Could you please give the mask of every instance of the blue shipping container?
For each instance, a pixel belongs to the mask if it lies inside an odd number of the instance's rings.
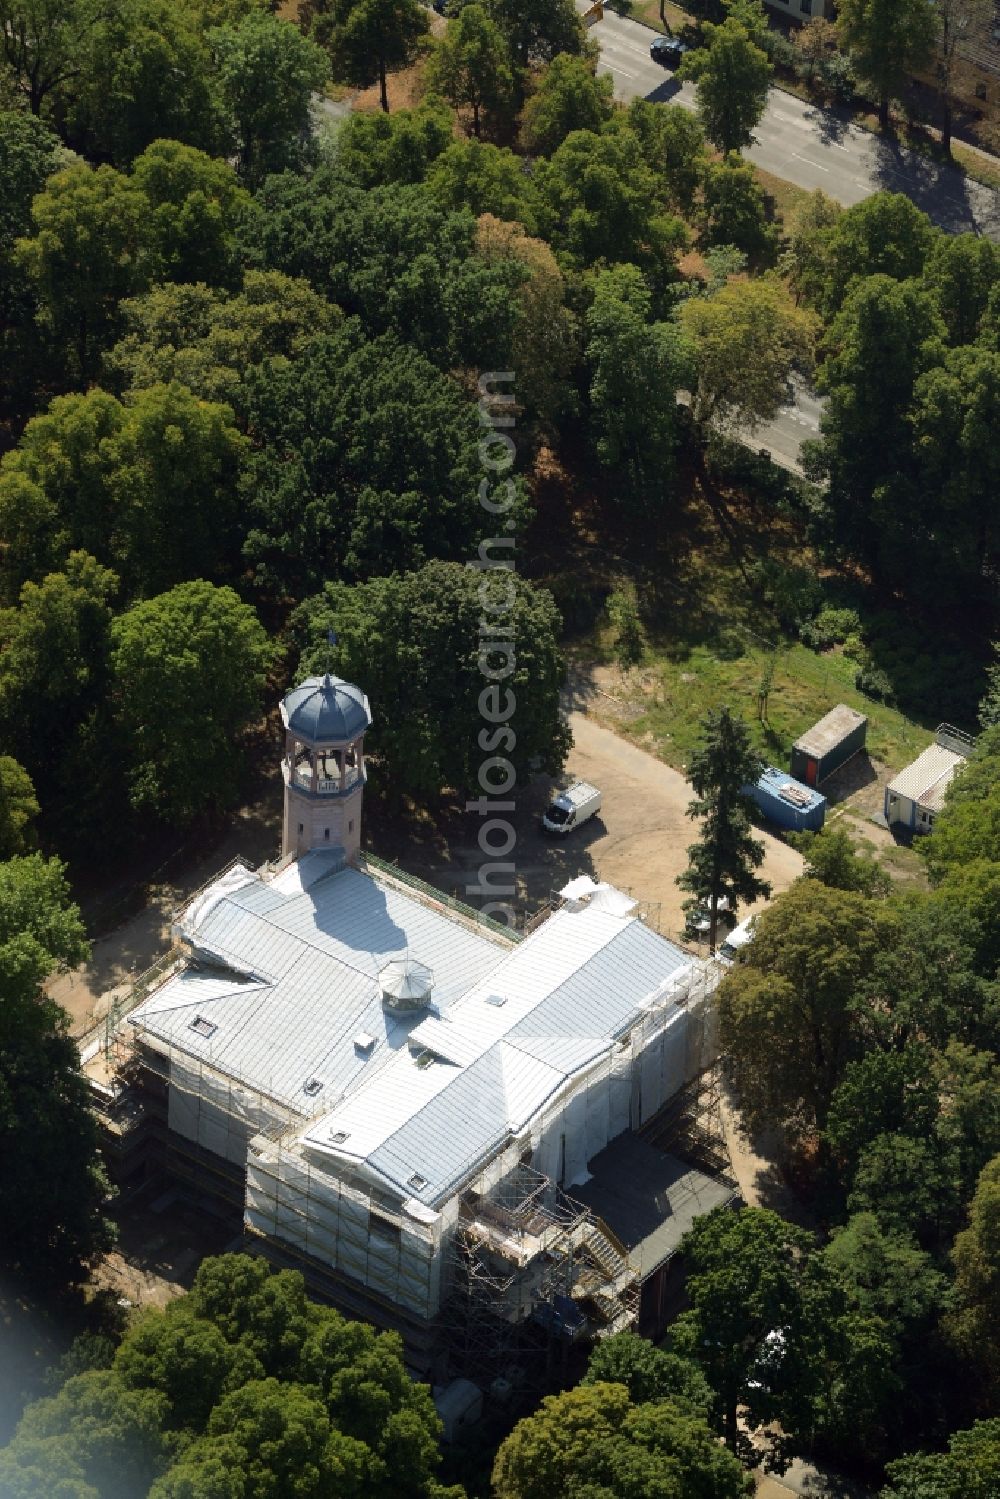
[[[818,831],[825,824],[826,798],[816,790],[794,779],[785,771],[772,767],[767,767],[756,784],[742,787],[743,793],[753,800],[765,818],[783,828],[796,831],[807,830]]]

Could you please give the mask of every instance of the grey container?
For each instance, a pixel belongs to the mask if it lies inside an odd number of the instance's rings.
[[[796,741],[792,749],[790,764],[791,776],[810,787],[819,786],[850,759],[865,748],[868,719],[865,715],[841,703],[831,710]]]

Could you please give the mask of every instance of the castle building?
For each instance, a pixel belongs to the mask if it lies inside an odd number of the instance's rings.
[[[682,1234],[698,1212],[733,1199],[732,1185],[661,1149],[666,1124],[698,1091],[714,1057],[710,999],[718,971],[652,931],[629,896],[584,876],[564,887],[557,910],[521,937],[360,851],[369,703],[361,689],[328,675],[302,682],[282,702],[284,806],[281,860],[257,871],[237,861],[197,895],[175,922],[175,950],[122,1022],[135,1092],[155,1116],[163,1164],[177,1177],[240,1205],[248,1244],[277,1262],[302,1266],[312,1285],[350,1312],[404,1333],[412,1365],[440,1377],[463,1371],[502,1390],[538,1339],[568,1343],[630,1326],[657,1331],[669,1297],[669,1269]]]

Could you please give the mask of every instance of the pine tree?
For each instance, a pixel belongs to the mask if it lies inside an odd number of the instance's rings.
[[[688,776],[696,794],[687,809],[690,817],[703,820],[699,839],[688,848],[689,866],[676,882],[693,896],[684,909],[707,906],[710,917],[709,948],[715,951],[719,903],[724,896],[734,911],[738,900],[747,902],[770,894],[770,885],[755,874],[764,859],[764,844],[750,835],[750,803],[741,788],[756,781],[764,766],[752,746],[746,725],[724,707],[705,716],[701,743],[688,766]]]

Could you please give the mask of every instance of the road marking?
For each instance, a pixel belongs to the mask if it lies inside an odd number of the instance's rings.
[[[814,168],[824,172],[829,173],[830,169],[803,156],[798,153],[791,153],[794,158],[800,160]]]
[[[634,80],[637,75],[616,67],[612,64],[608,63],[606,65],[611,72]]]

